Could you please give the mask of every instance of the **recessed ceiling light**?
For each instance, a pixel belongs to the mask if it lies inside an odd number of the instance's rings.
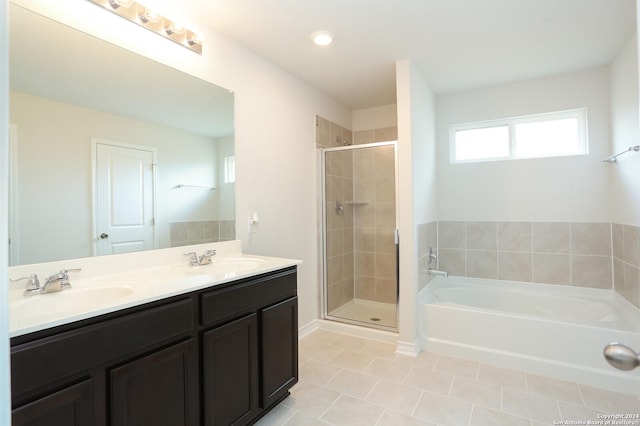
[[[316,45],[322,46],[326,46],[332,43],[333,39],[331,34],[329,32],[325,31],[318,31],[311,34],[311,38]]]

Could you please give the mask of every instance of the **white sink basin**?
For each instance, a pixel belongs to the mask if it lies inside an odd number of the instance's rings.
[[[210,267],[217,273],[225,274],[232,273],[242,273],[256,269],[263,266],[267,263],[265,260],[256,258],[244,258],[241,257],[237,258],[229,258],[213,259],[211,264],[206,266]]]
[[[72,288],[63,291],[22,297],[9,303],[10,321],[18,324],[33,323],[38,321],[67,316],[111,305],[133,294],[135,289],[132,285],[118,284]]]

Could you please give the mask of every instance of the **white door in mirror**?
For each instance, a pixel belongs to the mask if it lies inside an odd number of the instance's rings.
[[[155,231],[154,216],[154,162],[155,152],[154,148],[113,143],[105,141],[95,141],[95,208],[94,215],[96,227],[96,254],[100,255],[126,253],[154,248],[154,235]]]

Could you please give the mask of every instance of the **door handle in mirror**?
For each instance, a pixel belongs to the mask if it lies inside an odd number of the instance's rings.
[[[109,234],[105,233],[101,233],[100,235],[100,239],[107,239],[109,238]]]

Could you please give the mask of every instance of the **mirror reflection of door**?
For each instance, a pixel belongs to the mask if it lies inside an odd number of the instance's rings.
[[[96,250],[96,255],[117,254],[152,249],[155,244],[155,214],[154,201],[155,195],[154,180],[156,152],[155,148],[95,140],[95,160],[94,215]]]

